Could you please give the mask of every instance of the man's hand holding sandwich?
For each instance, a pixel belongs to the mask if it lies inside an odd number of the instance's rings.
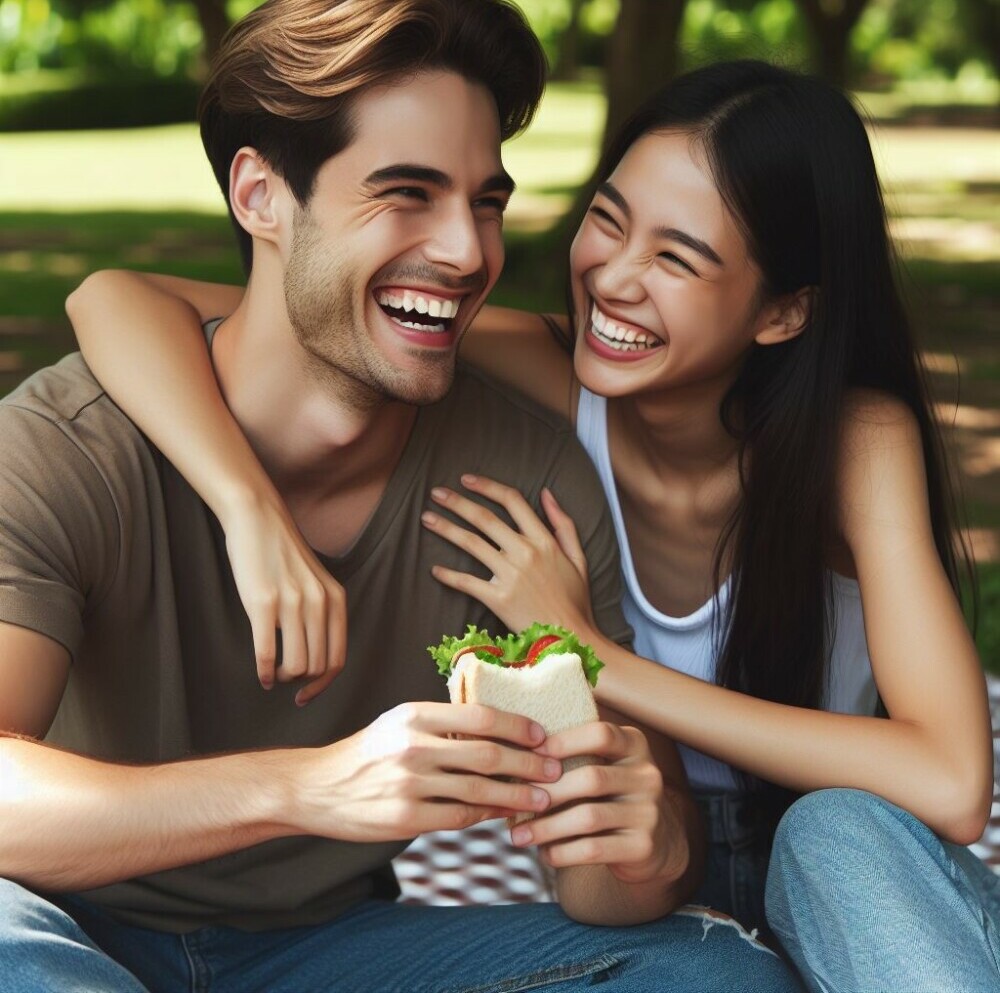
[[[492,713],[518,714],[535,720],[548,731],[545,741],[532,749],[536,756],[560,760],[564,768],[559,778],[535,784],[550,797],[544,811],[505,810],[512,823],[512,842],[519,846],[538,845],[542,859],[557,870],[558,900],[568,915],[586,924],[623,925],[645,922],[667,914],[689,898],[698,881],[702,859],[698,822],[676,751],[666,740],[631,726],[619,715],[595,705],[591,689],[602,663],[566,629],[533,624],[520,635],[495,639],[471,627],[462,638],[445,638],[441,645],[430,649],[442,675],[448,676],[452,700],[460,711],[487,706]]]

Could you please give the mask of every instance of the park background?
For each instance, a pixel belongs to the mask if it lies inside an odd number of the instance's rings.
[[[507,215],[508,264],[493,300],[536,309],[560,309],[565,251],[608,125],[620,120],[639,98],[677,72],[721,58],[756,56],[822,74],[850,89],[867,117],[903,269],[903,280],[947,441],[953,454],[977,566],[980,600],[977,639],[984,665],[1000,674],[1000,234],[1000,3],[996,0],[521,0],[520,5],[545,45],[554,73],[531,129],[507,145],[504,158],[519,187]],[[257,5],[253,0],[0,0],[0,396],[33,371],[76,347],[62,305],[67,294],[94,269],[121,266],[238,283],[242,274],[222,199],[201,149],[192,113],[208,60],[231,22]]]

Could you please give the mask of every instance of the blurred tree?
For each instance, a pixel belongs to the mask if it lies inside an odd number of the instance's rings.
[[[602,153],[615,134],[644,99],[676,75],[679,61],[679,35],[687,0],[620,0],[619,14],[610,40],[605,85],[607,97],[607,111],[601,144]],[[557,226],[556,238],[560,251],[567,250],[593,195],[597,179],[596,169],[581,188],[569,210]]]
[[[826,78],[840,86],[845,86],[848,81],[850,39],[852,31],[870,0],[796,0],[810,31],[811,40],[817,64],[815,69]]]
[[[958,7],[960,18],[967,27],[967,37],[977,47],[982,47],[990,60],[995,77],[1000,79],[1000,2],[996,0],[959,0]]]
[[[575,79],[579,68],[579,55],[581,28],[581,15],[588,0],[571,0],[569,20],[557,41],[557,52],[550,78],[554,80],[567,81]]]
[[[606,82],[608,109],[601,147],[602,151],[619,128],[645,97],[667,82],[676,74],[679,58],[678,40],[687,0],[621,0],[620,11],[610,43]]]
[[[229,25],[226,0],[162,0],[164,6],[194,7],[202,33],[206,61],[210,61],[216,52]],[[113,6],[118,0],[57,0],[52,4],[60,13],[72,18],[78,18],[97,9]]]

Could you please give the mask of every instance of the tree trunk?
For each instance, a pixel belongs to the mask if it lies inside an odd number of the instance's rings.
[[[846,87],[850,78],[849,54],[850,36],[869,0],[795,0],[804,17],[810,33],[816,62],[816,70],[827,80],[841,87]]]
[[[605,87],[608,99],[607,115],[600,149],[602,153],[624,122],[653,91],[669,81],[676,73],[679,60],[678,41],[686,0],[621,0],[620,12],[610,43]],[[557,226],[557,250],[566,253],[592,198],[597,179],[596,170],[581,188],[570,209]]]
[[[570,20],[559,38],[555,64],[550,77],[552,80],[567,81],[575,79],[579,68],[579,49],[581,13],[589,0],[571,0]]]
[[[204,51],[206,62],[211,63],[219,49],[222,39],[229,27],[229,23],[225,7],[225,0],[194,0],[194,4],[202,31],[204,44]]]

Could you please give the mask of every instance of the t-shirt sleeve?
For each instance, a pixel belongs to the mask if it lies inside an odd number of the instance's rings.
[[[60,423],[32,410],[0,403],[0,620],[34,630],[62,644],[74,657],[81,642],[85,612],[97,602],[109,586],[117,563],[120,530],[113,500],[102,475]]]
[[[631,645],[633,633],[624,616],[621,605],[624,591],[618,546],[610,513],[602,486],[592,462],[573,435],[567,432],[561,435],[550,478],[547,483],[560,505],[574,521],[587,560],[592,604],[595,619],[601,631],[609,638],[623,645]]]

